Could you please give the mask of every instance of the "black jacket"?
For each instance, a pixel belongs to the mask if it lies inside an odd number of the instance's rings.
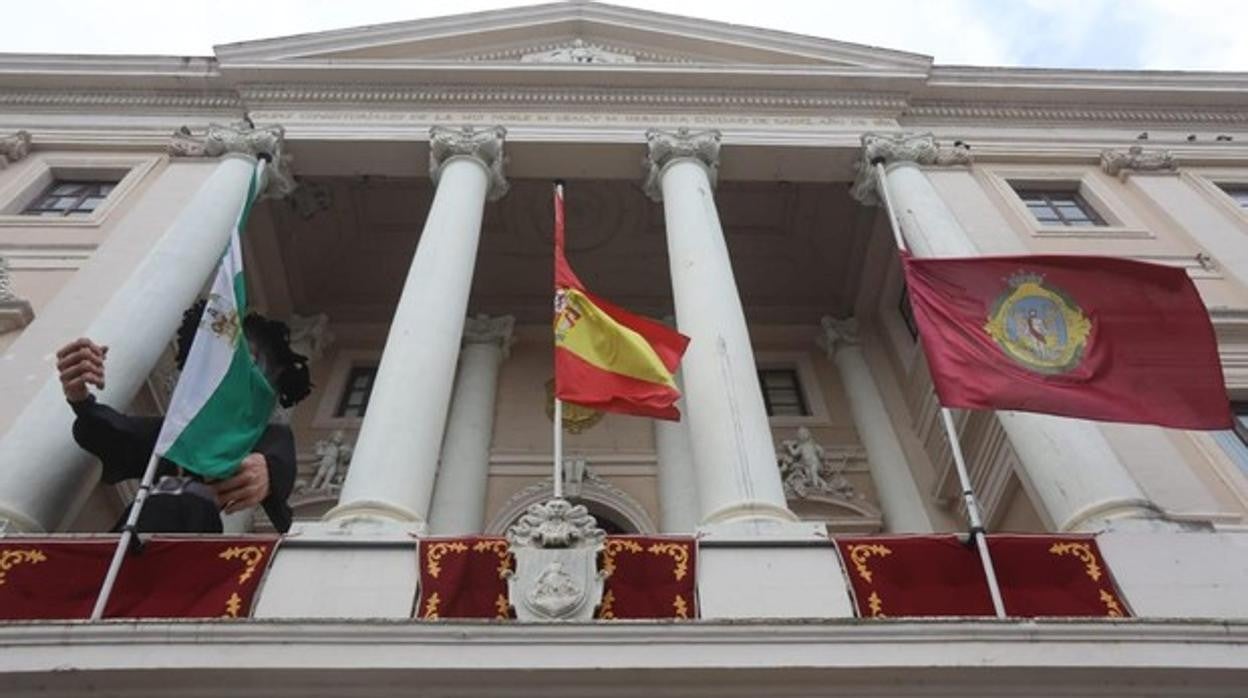
[[[77,417],[73,426],[73,436],[78,445],[99,458],[103,466],[103,481],[110,484],[133,478],[141,478],[153,449],[163,421],[160,417],[127,416],[92,398],[76,403],[70,403]],[[260,503],[278,531],[285,532],[290,528],[293,514],[287,500],[293,488],[296,474],[296,458],[293,434],[287,425],[269,424],[252,451],[265,455],[269,478],[269,495]],[[178,474],[177,466],[162,458],[157,467],[156,477]]]

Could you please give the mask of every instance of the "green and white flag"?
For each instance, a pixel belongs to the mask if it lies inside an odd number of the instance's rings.
[[[155,454],[204,477],[212,479],[231,476],[243,458],[249,454],[266,427],[277,395],[253,359],[243,332],[247,303],[240,238],[257,195],[262,164],[253,172],[226,250],[219,265],[185,365],[175,389],[155,449]]]

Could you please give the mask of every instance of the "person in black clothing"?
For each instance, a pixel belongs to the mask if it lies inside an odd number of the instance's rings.
[[[182,472],[175,464],[162,459],[157,467],[156,480],[135,528],[138,532],[221,533],[220,512],[230,513],[261,505],[278,531],[287,532],[293,519],[287,500],[294,486],[296,467],[294,437],[288,425],[270,423],[249,455],[244,458],[233,477],[210,482]],[[99,458],[103,467],[102,479],[109,484],[142,476],[161,428],[162,418],[125,415],[97,401],[90,391],[90,385],[102,389],[105,384],[104,364],[109,348],[80,337],[57,352],[58,370],[65,395],[76,415],[72,434],[79,446]],[[244,333],[258,365],[278,392],[281,405],[288,408],[307,396],[311,386],[305,357],[290,350],[287,325],[252,313],[244,320]],[[203,310],[202,301],[186,311],[179,333],[177,368],[183,367]],[[127,510],[114,530],[125,522]]]

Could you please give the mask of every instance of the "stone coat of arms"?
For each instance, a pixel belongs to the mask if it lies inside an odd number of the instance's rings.
[[[506,535],[516,564],[508,579],[509,601],[520,621],[577,620],[590,620],[602,598],[604,577],[597,567],[597,559],[604,546],[605,534],[584,506],[574,505],[564,499],[554,499],[531,506]]]

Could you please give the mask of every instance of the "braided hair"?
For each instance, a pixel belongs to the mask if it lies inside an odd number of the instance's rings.
[[[267,376],[278,393],[279,401],[282,407],[291,407],[308,396],[312,387],[307,357],[294,351],[289,344],[289,327],[283,322],[269,319],[253,311],[245,317],[243,324],[244,335],[257,351],[264,354],[273,371]],[[177,342],[176,367],[182,371],[187,359],[207,302],[201,298],[183,313],[183,320],[177,332]]]

